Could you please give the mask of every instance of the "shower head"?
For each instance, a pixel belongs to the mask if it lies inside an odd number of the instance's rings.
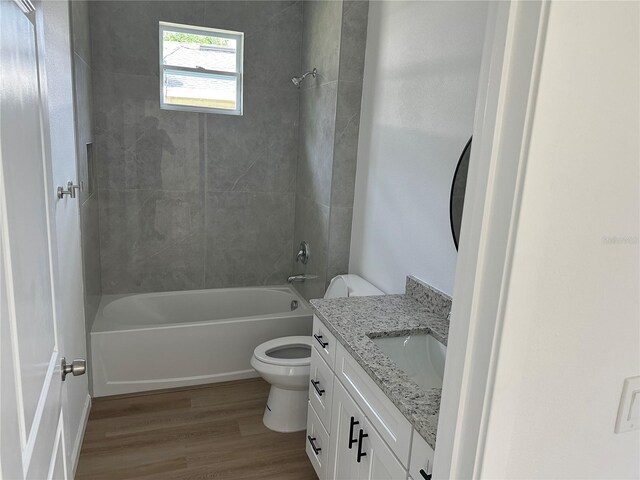
[[[303,74],[302,76],[296,77],[292,77],[291,81],[295,86],[299,88],[301,83],[308,75],[312,75],[315,78],[317,74],[317,70],[315,67],[312,71],[308,71]]]

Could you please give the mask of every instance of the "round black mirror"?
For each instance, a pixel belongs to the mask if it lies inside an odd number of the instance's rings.
[[[450,200],[450,220],[452,235],[456,249],[458,249],[459,239],[462,217],[468,170],[470,154],[471,150],[472,138],[470,138],[463,150],[458,162],[454,175],[451,189]]]

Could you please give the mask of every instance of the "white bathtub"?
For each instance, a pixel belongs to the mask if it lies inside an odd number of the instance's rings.
[[[94,396],[102,396],[217,382],[254,377],[258,375],[249,364],[255,346],[268,340],[288,335],[311,335],[312,313],[308,304],[289,286],[276,287],[255,287],[103,296],[91,333],[91,366]],[[292,311],[292,301],[297,302],[298,307]]]

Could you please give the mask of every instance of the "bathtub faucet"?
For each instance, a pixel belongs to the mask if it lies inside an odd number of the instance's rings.
[[[288,283],[301,282],[305,282],[305,280],[309,280],[316,279],[319,277],[317,275],[299,274],[296,274],[289,276],[287,280]]]

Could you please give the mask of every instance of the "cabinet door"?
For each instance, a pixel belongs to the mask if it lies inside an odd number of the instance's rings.
[[[392,452],[388,445],[387,445],[368,420],[365,420],[364,426],[362,430],[365,437],[361,439],[362,445],[356,445],[357,452],[359,451],[362,455],[358,464],[358,474],[356,478],[360,480],[405,480],[407,477],[407,472],[404,467]]]
[[[363,413],[340,383],[335,381],[334,386],[332,412],[331,443],[331,458],[328,478],[332,480],[358,480],[360,465],[356,460],[358,444],[358,434],[360,429],[365,423],[365,418]]]
[[[328,476],[328,466],[330,462],[330,440],[329,436],[317,415],[312,405],[309,402],[308,407],[307,430],[306,452],[315,470],[319,480],[327,480]]]
[[[431,474],[434,457],[434,451],[422,437],[416,432],[414,432],[411,453],[411,458],[409,472],[411,476],[417,480],[424,480]]]

